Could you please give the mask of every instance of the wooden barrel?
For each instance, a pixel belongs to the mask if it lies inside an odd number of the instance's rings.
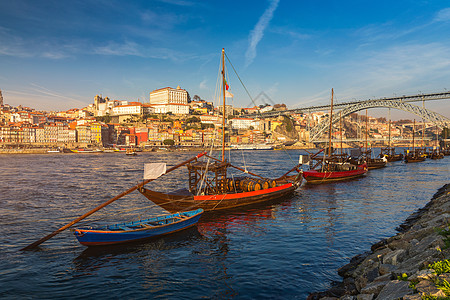
[[[254,181],[253,190],[254,191],[258,191],[262,189],[262,186],[260,182]]]
[[[270,187],[269,182],[268,180],[258,179],[257,182],[261,185],[261,189],[268,189]]]
[[[269,187],[272,188],[277,186],[277,184],[275,180],[268,179]]]
[[[231,192],[235,191],[235,181],[231,178],[227,178],[227,183],[228,191],[232,191]]]
[[[249,179],[247,178],[242,178],[239,182],[239,186],[242,191],[245,191],[245,181]]]
[[[251,178],[247,178],[242,181],[241,182],[241,187],[243,191],[248,192],[253,191],[255,182]]]

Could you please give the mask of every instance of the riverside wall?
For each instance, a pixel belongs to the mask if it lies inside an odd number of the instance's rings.
[[[343,278],[342,282],[334,284],[327,292],[315,292],[309,295],[308,300],[320,299],[325,300],[337,299],[356,300],[382,300],[407,299],[412,300],[425,299],[450,299],[450,295],[444,293],[443,282],[450,282],[450,273],[438,274],[430,268],[430,264],[450,258],[450,183],[441,187],[426,206],[412,214],[398,229],[398,234],[374,244],[368,252],[353,257],[349,263],[338,270],[338,274]]]

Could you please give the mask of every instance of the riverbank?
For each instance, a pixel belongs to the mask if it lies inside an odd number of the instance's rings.
[[[310,294],[307,300],[326,299],[388,300],[399,299],[421,299],[425,296],[435,297],[426,299],[437,299],[437,297],[450,298],[450,265],[445,260],[450,258],[450,184],[446,184],[437,192],[426,206],[414,213],[397,229],[399,234],[374,244],[368,252],[356,256],[351,259],[350,263],[338,269],[338,273],[344,280],[336,284],[327,291]],[[433,266],[432,263],[444,261]]]

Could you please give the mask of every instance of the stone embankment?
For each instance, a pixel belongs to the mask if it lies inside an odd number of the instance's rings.
[[[427,299],[450,299],[450,263],[445,260],[450,258],[450,184],[446,184],[435,194],[430,202],[423,208],[412,214],[398,229],[399,234],[372,245],[371,251],[354,257],[349,263],[338,270],[338,274],[343,278],[343,282],[334,285],[329,291],[310,294],[308,300],[349,299],[362,300]],[[433,266],[429,266],[436,262],[443,262]]]

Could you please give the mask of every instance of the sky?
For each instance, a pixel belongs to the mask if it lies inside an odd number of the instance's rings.
[[[232,105],[239,107],[253,106],[250,96],[259,104],[268,103],[284,103],[290,108],[329,104],[333,87],[335,101],[339,102],[450,91],[450,1],[390,0],[367,1],[355,0],[289,1],[285,0],[235,1],[154,0],[132,1],[106,0],[13,0],[0,0],[0,88],[3,92],[4,102],[14,106],[22,105],[41,110],[57,111],[83,107],[92,103],[95,95],[121,100],[148,102],[150,91],[165,87],[180,87],[203,99],[216,102],[221,49],[225,48],[226,55],[232,65],[227,65],[227,80],[234,95]],[[428,101],[426,107],[450,118],[450,100]],[[387,109],[376,109],[372,114],[387,115]],[[393,117],[414,117],[404,113],[392,112]],[[268,96],[256,97],[262,93]]]

